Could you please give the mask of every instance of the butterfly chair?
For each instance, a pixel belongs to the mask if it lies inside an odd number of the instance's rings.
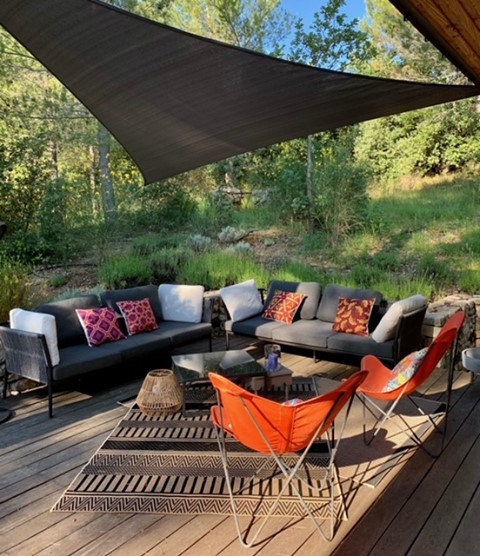
[[[336,518],[334,487],[337,486],[343,515],[346,520],[346,509],[334,461],[355,392],[366,376],[367,372],[358,372],[332,391],[305,401],[300,401],[295,405],[288,405],[267,399],[247,391],[224,377],[213,373],[208,374],[217,394],[218,405],[212,406],[211,413],[215,427],[233,514],[239,540],[244,547],[251,547],[264,527],[279,505],[284,494],[298,497],[303,513],[310,517],[323,538],[330,541],[334,535]],[[242,493],[257,488],[262,489],[262,478],[267,484],[268,490],[268,479],[281,478],[277,496],[263,513],[256,531],[248,543],[249,528],[243,536],[238,517],[239,513],[238,498]],[[251,477],[244,479],[243,470],[230,469],[227,451],[229,445],[232,449],[236,443],[231,438],[251,450],[270,457],[262,458],[262,462]],[[311,492],[318,495],[326,490],[329,511],[325,519],[330,519],[329,533],[325,534],[314,514],[318,511],[303,497]],[[326,439],[326,450],[309,463],[307,456],[312,444],[322,436]],[[333,433],[335,418],[345,405],[348,406],[337,439]],[[255,510],[248,513],[255,519]],[[317,466],[321,459],[321,466]]]
[[[368,376],[358,389],[357,394],[362,400],[364,407],[364,418],[366,408],[377,418],[369,439],[364,428],[364,438],[367,445],[373,440],[387,420],[391,419],[391,421],[402,433],[406,433],[412,441],[433,457],[438,457],[443,449],[453,380],[454,358],[459,333],[465,320],[465,312],[459,311],[448,320],[427,350],[425,355],[411,377],[397,387],[392,387],[392,377],[395,373],[385,366],[373,355],[364,356],[361,362],[361,370],[368,370]],[[442,358],[451,348],[452,350],[449,365],[447,392],[447,398],[444,412],[442,412],[445,416],[443,432],[437,425],[432,417],[424,412],[412,395],[430,376]],[[395,408],[401,399],[406,397],[413,403],[413,407],[439,432],[443,434],[441,449],[438,454],[434,454],[425,447],[419,437],[413,429],[399,413],[392,416],[397,416],[402,420],[404,427],[396,420],[391,418]],[[377,402],[387,402],[386,406],[381,407]]]

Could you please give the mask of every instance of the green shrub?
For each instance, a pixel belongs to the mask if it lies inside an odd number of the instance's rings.
[[[99,278],[102,285],[108,289],[113,289],[129,287],[151,283],[153,279],[153,274],[150,261],[134,255],[123,255],[111,258],[99,267]]]
[[[134,254],[142,256],[148,256],[165,248],[171,248],[178,247],[183,244],[189,239],[185,234],[168,233],[170,234],[148,234],[135,238],[132,243],[132,249]]]
[[[0,259],[0,321],[6,321],[9,317],[9,312],[12,308],[17,307],[27,308],[30,306],[33,293],[33,288],[29,274],[29,269],[21,263],[12,261],[5,259]]]
[[[179,247],[172,247],[170,248],[164,248],[151,254],[149,259],[155,283],[159,284],[164,283],[177,282],[180,269],[184,263],[186,261],[194,256],[193,250],[189,248]]]
[[[207,290],[216,290],[222,287],[253,278],[259,287],[266,287],[271,277],[267,270],[261,265],[254,261],[251,257],[223,251],[213,251],[195,258],[191,257],[183,264],[177,277],[178,283],[195,284],[199,284],[204,285]]]

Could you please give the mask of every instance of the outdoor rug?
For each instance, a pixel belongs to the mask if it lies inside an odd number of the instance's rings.
[[[54,506],[51,511],[74,512],[109,512],[176,514],[231,514],[231,510],[214,428],[207,413],[175,414],[160,420],[145,416],[134,404]],[[337,456],[340,477],[374,486],[392,469],[398,465],[405,452],[395,450],[405,446],[405,438],[394,431],[386,431],[369,446],[364,446],[361,403],[355,400],[345,434]],[[268,470],[236,497],[240,515],[265,515],[282,485],[283,475],[273,476]],[[249,450],[232,440],[229,445],[230,462],[234,470],[234,490],[243,486],[247,477],[260,467],[265,457]],[[320,443],[308,454],[307,471],[319,484],[324,473],[325,447]],[[291,490],[287,490],[274,514],[278,516],[302,517],[305,513],[296,496]],[[310,382],[293,383],[292,397],[310,397],[315,395]],[[318,517],[322,517],[327,508],[325,498],[310,494],[307,501]],[[323,381],[321,391],[338,384],[333,381]]]

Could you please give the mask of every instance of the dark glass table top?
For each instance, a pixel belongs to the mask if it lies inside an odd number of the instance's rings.
[[[252,357],[244,350],[231,350],[225,351],[192,354],[185,354],[172,356],[172,369],[180,382],[184,383],[194,381],[208,379],[208,372],[216,372],[226,377],[233,378],[260,376],[266,376],[265,368]]]

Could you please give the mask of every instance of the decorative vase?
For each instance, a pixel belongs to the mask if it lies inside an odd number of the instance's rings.
[[[184,395],[183,389],[175,375],[171,370],[158,369],[149,372],[146,376],[137,398],[137,403],[142,413],[151,417],[161,417],[162,415],[175,413],[181,409],[183,405]]]

